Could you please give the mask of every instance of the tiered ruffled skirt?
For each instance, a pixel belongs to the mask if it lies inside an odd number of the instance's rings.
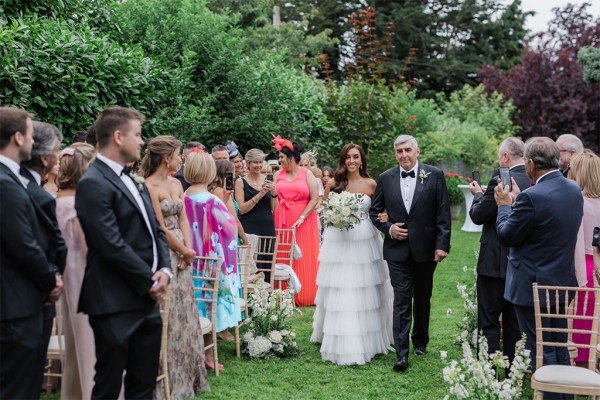
[[[393,341],[392,330],[392,311],[393,293],[390,282],[388,268],[382,257],[382,241],[378,232],[368,220],[363,220],[358,226],[346,232],[332,227],[325,230],[319,259],[320,263],[317,278],[318,288],[311,341],[321,343],[321,354],[323,359],[342,365],[364,364],[377,354],[387,354]]]

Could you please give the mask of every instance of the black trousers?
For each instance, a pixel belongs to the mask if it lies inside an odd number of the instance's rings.
[[[114,314],[89,316],[90,324],[94,332],[96,349],[95,382],[92,392],[92,399],[116,399],[119,395],[121,390],[124,370],[126,372],[124,383],[126,399],[151,399],[156,383],[158,373],[162,323],[158,307],[145,312],[138,311]]]
[[[433,275],[437,264],[434,262],[416,263],[410,253],[405,262],[388,261],[391,282],[394,292],[393,319],[393,332],[397,359],[408,358],[409,348],[409,334],[412,322],[412,332],[411,339],[414,347],[426,347],[429,341],[430,300],[433,288]]]
[[[488,342],[489,350],[490,355],[500,349],[512,361],[514,357],[516,343],[520,339],[521,333],[515,312],[514,305],[504,298],[505,279],[478,275],[476,284],[477,292],[478,318],[478,331],[482,331]],[[499,319],[502,314],[502,335],[503,349],[500,348],[500,336],[501,324]]]
[[[41,312],[29,317],[11,320],[4,320],[0,322],[0,399],[40,399],[41,384],[43,371],[39,369],[38,364],[39,347],[43,331],[43,313]]]

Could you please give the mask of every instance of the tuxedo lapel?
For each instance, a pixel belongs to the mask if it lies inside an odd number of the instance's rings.
[[[403,199],[402,194],[400,183],[400,171],[399,167],[396,167],[391,175],[392,184],[393,192],[396,204],[400,204],[405,214],[408,214],[408,210],[406,210],[405,204]]]
[[[427,184],[428,180],[427,178],[421,180],[420,175],[421,177],[421,173],[426,173],[422,163],[419,163],[419,167],[415,178],[416,180],[415,189],[411,205],[412,210],[417,203],[417,202],[422,192],[425,185]]]
[[[5,165],[1,163],[0,164],[0,168],[2,168],[7,175],[17,183],[21,187],[26,190],[26,188],[27,184],[22,180],[20,176],[16,176],[12,171],[12,170]]]
[[[131,203],[142,216],[143,217],[142,211],[141,211],[137,202],[133,196],[130,191],[120,177],[116,175],[112,169],[101,160],[97,159],[94,163],[105,178],[124,194]]]

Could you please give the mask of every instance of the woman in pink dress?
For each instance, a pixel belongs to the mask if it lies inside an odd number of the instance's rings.
[[[276,228],[296,228],[296,241],[302,252],[302,258],[294,261],[292,266],[302,285],[302,289],[295,297],[296,303],[300,306],[309,306],[314,305],[317,290],[316,279],[318,268],[319,244],[319,228],[315,210],[319,197],[319,184],[317,178],[307,169],[299,166],[301,154],[301,147],[297,144],[278,136],[273,141],[275,149],[279,151],[279,161],[282,169],[274,175],[278,199],[278,206],[274,213],[275,224]]]
[[[62,150],[59,160],[60,164],[59,171],[56,181],[58,189],[56,204],[56,213],[59,226],[68,249],[66,265],[63,276],[64,286],[64,293],[61,299],[62,320],[59,327],[63,332],[65,340],[65,355],[61,388],[61,399],[90,399],[94,380],[95,348],[93,332],[89,324],[87,315],[77,311],[81,286],[86,266],[87,245],[74,207],[76,186],[81,177],[95,158],[95,148],[87,143],[76,143]]]
[[[576,264],[585,266],[588,288],[594,287],[594,268],[592,240],[594,226],[600,226],[600,158],[591,152],[572,156],[570,163],[570,173],[569,177],[577,182],[581,188],[584,199],[584,210],[576,247]],[[583,294],[581,294],[578,303],[577,315],[585,315],[589,316],[593,315],[594,293],[589,296],[587,309],[583,311]],[[589,349],[580,348],[574,362],[588,363]],[[573,329],[590,329],[592,321],[575,319],[573,323]],[[574,343],[584,343],[589,344],[590,339],[588,335],[573,333],[573,339]]]

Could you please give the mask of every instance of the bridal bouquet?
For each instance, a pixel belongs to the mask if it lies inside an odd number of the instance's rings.
[[[352,229],[355,225],[359,223],[364,216],[364,212],[360,209],[364,194],[349,193],[345,191],[340,193],[331,192],[328,199],[324,199],[320,211],[321,220],[324,227],[333,227],[346,230]]]
[[[293,297],[291,290],[275,290],[269,294],[265,286],[261,285],[249,297],[248,306],[251,311],[251,316],[248,320],[249,330],[243,335],[243,352],[254,358],[265,358],[286,357],[300,354],[296,341],[296,335],[291,329],[288,319],[294,312]]]

